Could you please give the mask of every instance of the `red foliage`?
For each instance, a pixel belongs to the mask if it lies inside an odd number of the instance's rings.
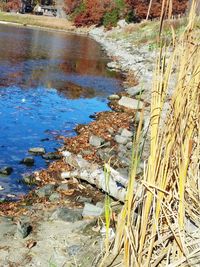
[[[85,3],[85,8],[84,12],[81,13],[76,16],[74,20],[76,25],[77,26],[90,25],[94,24],[98,25],[101,24],[102,20],[104,14],[113,8],[113,1],[111,0],[101,0],[103,1],[95,0],[86,0]]]
[[[65,10],[67,14],[71,14],[80,3],[82,1],[78,0],[67,0],[63,1],[65,2]]]
[[[132,10],[134,10],[135,15],[137,19],[141,20],[146,18],[150,1],[151,0],[126,0],[126,2]],[[188,0],[173,0],[173,14],[175,15],[182,14],[186,11],[188,2]],[[164,0],[153,0],[152,3],[151,9],[149,18],[155,18],[160,17],[161,12],[162,2]]]
[[[19,0],[9,0],[7,3],[7,9],[10,11],[19,11],[21,6],[21,1]]]

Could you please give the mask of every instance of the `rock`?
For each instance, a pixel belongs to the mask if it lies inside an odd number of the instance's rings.
[[[94,152],[90,150],[84,150],[83,149],[82,154],[86,156],[92,154]]]
[[[122,96],[122,97],[118,102],[118,104],[127,108],[136,110],[138,109],[142,109],[143,105],[143,103],[142,102],[128,97]]]
[[[22,182],[29,185],[32,185],[37,183],[36,178],[34,174],[35,173],[25,173],[27,174],[23,174],[22,177]]]
[[[56,152],[49,152],[47,153],[42,155],[42,159],[43,158],[46,160],[58,160],[62,158],[62,155],[61,155]]]
[[[121,132],[121,136],[128,138],[129,138],[133,137],[133,133],[130,131],[124,128]]]
[[[98,217],[102,215],[103,213],[103,208],[101,207],[96,206],[89,203],[85,203],[84,210],[83,208],[82,216],[87,218],[88,217]]]
[[[37,155],[42,155],[46,153],[44,148],[40,147],[33,147],[35,148],[30,148],[28,151],[29,153]]]
[[[90,136],[89,140],[89,144],[95,147],[99,147],[106,141],[104,139],[94,135],[93,135],[91,136]]]
[[[129,150],[131,150],[133,146],[133,143],[131,142],[129,142],[126,144],[126,148]]]
[[[120,96],[115,94],[111,95],[108,97],[108,100],[119,100],[120,98]]]
[[[66,208],[58,208],[52,215],[50,218],[50,220],[59,220],[67,222],[74,222],[82,219],[81,211],[83,210],[77,210],[79,209],[74,210]]]
[[[60,194],[56,192],[52,194],[51,194],[49,198],[49,199],[51,202],[55,202],[60,200]]]
[[[2,191],[6,189],[4,187],[0,185],[0,191]]]
[[[91,197],[87,197],[79,196],[75,199],[80,203],[91,203],[92,202],[92,198]]]
[[[22,237],[22,238],[26,238],[31,232],[32,230],[32,226],[27,222],[18,221],[17,226],[17,231],[18,235]]]
[[[20,163],[30,166],[34,165],[34,158],[32,157],[27,157],[23,159]]]
[[[69,190],[68,184],[62,184],[57,187],[57,191],[65,191]]]
[[[89,167],[90,163],[86,160],[80,155],[79,154],[76,158],[77,167],[81,168],[85,168]]]
[[[107,66],[109,69],[120,70],[121,67],[120,66],[117,62],[111,62],[107,63]]]
[[[8,166],[7,166],[0,168],[0,174],[6,175],[10,175],[13,171],[13,168]]]
[[[68,248],[68,252],[69,256],[74,256],[78,254],[81,249],[81,245],[73,245]]]
[[[126,137],[124,137],[120,135],[116,135],[114,139],[115,139],[115,141],[119,144],[123,144],[124,145],[128,142],[128,138]]]
[[[126,19],[121,19],[123,20],[119,20],[117,23],[117,27],[118,26],[121,28],[123,28],[127,26],[129,24],[124,20]]]
[[[41,188],[36,190],[35,193],[39,198],[48,197],[54,192],[55,186],[56,185],[47,184],[49,185],[46,185],[42,187]]]
[[[135,96],[140,95],[144,92],[144,91],[145,90],[140,87],[128,87],[130,88],[126,88],[126,92],[131,96]]]

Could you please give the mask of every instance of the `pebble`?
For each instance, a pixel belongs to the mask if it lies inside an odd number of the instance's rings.
[[[54,192],[55,186],[56,185],[48,184],[44,186],[39,189],[36,190],[35,193],[39,198],[47,197],[48,195],[48,197]]]
[[[35,148],[30,148],[28,151],[29,153],[38,155],[42,155],[46,153],[45,149],[41,147],[33,147]]]
[[[78,209],[74,210],[76,209],[62,208],[58,208],[58,209],[54,211],[50,218],[50,220],[59,220],[69,222],[73,222],[78,221],[82,219],[82,215],[81,214],[82,210]]]
[[[120,98],[120,96],[115,94],[111,95],[108,97],[108,100],[112,100],[110,101],[115,100],[119,100]]]
[[[23,164],[30,166],[34,165],[34,158],[32,157],[28,157],[24,158],[21,162]]]
[[[128,139],[127,137],[124,137],[120,135],[116,135],[115,138],[114,138],[117,143],[125,145],[127,143]]]
[[[13,168],[8,166],[7,166],[0,168],[0,174],[6,175],[10,175],[13,171]]]
[[[106,141],[104,139],[94,135],[91,135],[89,139],[89,144],[95,147],[99,147]]]

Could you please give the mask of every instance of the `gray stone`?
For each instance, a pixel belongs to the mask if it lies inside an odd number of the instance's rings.
[[[57,187],[57,191],[65,191],[69,190],[68,184],[62,184]]]
[[[118,104],[127,108],[136,110],[138,109],[142,109],[143,105],[144,104],[140,101],[127,97],[123,96],[118,102]]]
[[[124,145],[128,142],[128,138],[126,137],[124,137],[120,135],[116,135],[114,139],[115,139],[115,141],[119,144],[123,144]]]
[[[93,135],[89,138],[89,141],[90,145],[94,146],[95,147],[100,147],[105,141],[105,140],[97,136]]]
[[[131,150],[133,146],[133,143],[131,142],[129,142],[126,144],[126,148],[129,150]]]
[[[41,188],[36,190],[35,193],[38,197],[42,198],[43,197],[48,197],[54,192],[55,186],[56,185],[47,184],[49,185],[46,185],[42,187]]]
[[[126,19],[122,19],[117,22],[117,26],[120,26],[118,27],[123,28],[127,26],[129,24],[124,20]]]
[[[81,245],[73,245],[68,248],[68,252],[69,256],[76,256],[79,252],[81,249]]]
[[[91,203],[92,202],[92,198],[91,197],[87,197],[79,196],[78,195],[77,200],[79,203]]]
[[[28,151],[29,153],[37,155],[42,155],[46,153],[44,148],[40,147],[33,147],[35,148],[30,148]]]
[[[32,229],[32,227],[29,222],[18,221],[17,226],[17,234],[23,238],[25,238],[31,233]]]
[[[46,160],[58,160],[62,158],[62,155],[61,155],[56,152],[49,152],[41,156]]]
[[[21,162],[23,164],[30,166],[34,165],[34,158],[32,157],[28,157],[24,158]]]
[[[51,194],[49,198],[49,199],[51,202],[55,202],[60,200],[60,194],[56,192],[52,194]]]
[[[126,91],[130,96],[134,96],[141,95],[144,91],[145,90],[140,87],[130,87],[126,89]]]
[[[0,174],[6,175],[10,175],[13,171],[13,168],[8,166],[7,166],[0,168]]]
[[[29,185],[32,185],[37,183],[36,178],[34,174],[35,173],[26,173],[22,175],[22,182]]]
[[[120,65],[116,62],[110,62],[106,64],[108,65],[107,66],[109,69],[120,70]]]
[[[103,213],[103,208],[101,207],[96,206],[89,203],[85,203],[85,204],[82,214],[83,217],[98,217],[102,215]]]
[[[120,98],[120,96],[115,94],[111,95],[108,97],[108,100],[112,100],[110,101],[115,100],[119,100]]]
[[[82,168],[86,168],[90,165],[88,161],[84,159],[81,155],[78,155],[76,158],[77,167]]]
[[[67,222],[74,222],[82,219],[82,215],[81,214],[82,210],[74,210],[66,208],[58,208],[52,215],[50,218],[50,220],[59,220]]]
[[[125,137],[130,138],[133,136],[133,133],[130,131],[124,128],[121,133],[121,136]]]
[[[123,167],[129,167],[130,165],[130,159],[126,158],[127,157],[122,157],[121,159],[120,157],[120,162]]]

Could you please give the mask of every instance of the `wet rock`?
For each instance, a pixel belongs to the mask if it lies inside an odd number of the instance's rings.
[[[79,209],[74,210],[66,208],[59,208],[51,215],[50,220],[59,220],[67,222],[74,222],[82,219],[82,215],[81,214],[82,210],[77,210]]]
[[[51,194],[49,198],[49,199],[51,202],[55,202],[60,200],[60,194],[56,192],[52,194]]]
[[[48,197],[53,193],[54,193],[55,187],[55,185],[47,184],[49,185],[46,185],[42,187],[41,188],[36,190],[35,193],[39,198]]]
[[[89,217],[98,217],[102,215],[103,213],[103,208],[101,207],[96,206],[89,203],[85,203],[84,210],[83,208],[82,216],[86,218]]]
[[[49,152],[47,153],[42,155],[42,159],[43,158],[46,160],[58,160],[62,158],[62,155],[61,155],[56,152]]]
[[[29,153],[37,155],[42,155],[46,153],[44,148],[40,147],[33,147],[35,148],[30,148],[28,151]]]
[[[131,138],[133,135],[134,134],[130,131],[124,128],[123,130],[122,128],[121,135],[122,136],[127,138]]]
[[[35,175],[32,173],[25,173],[27,174],[23,174],[22,177],[22,182],[29,185],[32,185],[37,183]]]
[[[27,157],[23,159],[20,163],[30,166],[34,165],[34,161],[35,162],[33,157]]]
[[[32,229],[32,227],[29,222],[18,221],[17,226],[17,233],[20,237],[25,238],[31,233]]]
[[[115,141],[119,144],[123,144],[124,145],[128,142],[128,138],[120,135],[116,135],[114,139],[115,139]]]
[[[142,109],[143,105],[143,103],[142,102],[128,97],[122,96],[122,97],[118,102],[118,104],[127,108],[136,110],[138,109]]]
[[[95,147],[98,147],[102,145],[105,141],[104,139],[94,135],[92,135],[89,139],[89,144]]]
[[[87,197],[79,196],[75,199],[80,203],[91,203],[92,202],[92,198],[91,197]]]
[[[0,168],[0,174],[6,175],[10,175],[13,171],[13,168],[8,166],[7,166]]]
[[[108,100],[112,100],[110,101],[115,100],[119,100],[120,98],[120,96],[115,94],[111,95],[108,97]]]
[[[57,187],[57,191],[65,191],[69,190],[68,184],[62,184]]]

